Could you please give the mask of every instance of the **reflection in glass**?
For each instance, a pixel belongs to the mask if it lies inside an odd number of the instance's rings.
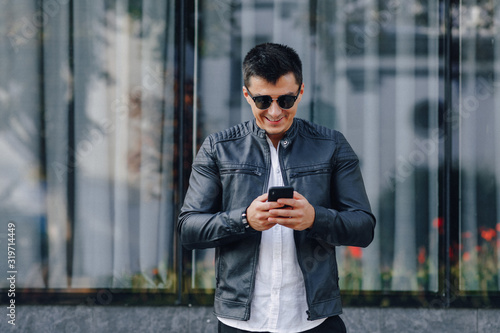
[[[498,291],[500,284],[499,269],[500,271],[498,233],[500,232],[500,196],[499,188],[500,166],[500,148],[499,86],[498,82],[500,51],[498,44],[498,21],[492,19],[499,17],[499,9],[483,1],[476,4],[465,4],[460,7],[459,16],[462,23],[458,28],[458,34],[462,48],[460,55],[461,77],[459,88],[459,103],[456,116],[460,131],[459,148],[459,174],[461,203],[460,208],[460,241],[459,252],[460,289],[468,291]]]
[[[438,287],[438,162],[440,94],[439,57],[439,20],[438,3],[434,1],[413,1],[403,9],[397,2],[364,1],[356,4],[343,1],[265,1],[236,3],[232,1],[200,1],[199,58],[198,84],[199,100],[197,141],[199,145],[206,135],[252,118],[249,106],[242,97],[241,61],[248,50],[256,44],[268,41],[286,44],[296,49],[303,60],[305,91],[297,116],[343,131],[359,156],[369,197],[378,222],[375,241],[366,249],[340,247],[336,250],[340,265],[341,287],[345,290],[367,290],[436,291]],[[193,288],[207,288],[208,279],[200,278],[213,275],[213,253],[208,250],[193,253]]]
[[[174,11],[173,2],[147,1],[54,2],[51,6],[38,7],[25,2],[7,2],[0,14],[2,34],[9,31],[9,40],[2,39],[0,70],[2,81],[0,85],[0,152],[3,156],[0,167],[6,177],[0,183],[0,225],[2,229],[10,219],[17,224],[17,253],[20,273],[17,283],[18,288],[109,288],[174,290],[176,274],[173,270],[175,217],[174,196]],[[0,268],[6,272],[6,261],[1,261]],[[1,281],[0,286],[5,288],[7,281]]]
[[[500,44],[497,40],[500,10],[485,0],[452,6],[454,44],[461,77],[452,88],[459,100],[452,101],[453,117],[442,119],[443,60],[437,44],[443,33],[439,18],[442,1],[432,0],[392,1],[320,1],[314,0],[264,1],[198,0],[197,17],[199,21],[196,72],[196,103],[193,116],[194,153],[206,135],[253,117],[242,95],[241,63],[243,55],[257,43],[271,41],[293,46],[303,58],[305,90],[298,116],[343,131],[360,157],[367,191],[378,221],[375,241],[366,249],[338,247],[342,290],[436,291],[438,287],[438,237],[444,222],[438,211],[438,198],[439,146],[444,139],[453,139],[458,149],[453,152],[460,186],[453,201],[458,203],[460,235],[458,267],[452,267],[459,278],[462,291],[496,291],[500,289],[500,224],[500,82]],[[53,2],[43,9],[33,1],[5,2],[0,16],[0,68],[0,172],[0,243],[6,239],[7,223],[16,223],[19,288],[89,288],[174,289],[175,182],[179,175],[177,147],[174,143],[176,90],[174,79],[175,31],[176,24],[174,2],[141,1]],[[195,289],[214,288],[213,250],[193,251],[191,280],[188,285]],[[443,138],[443,121],[453,121],[454,137]],[[7,271],[6,261],[0,261],[0,270]]]

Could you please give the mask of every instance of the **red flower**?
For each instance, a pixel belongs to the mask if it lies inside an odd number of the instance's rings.
[[[423,246],[419,248],[418,259],[419,264],[424,264],[426,260],[426,250]]]
[[[439,234],[444,234],[444,219],[441,217],[436,217],[432,222],[432,226],[437,229],[438,229]]]
[[[481,237],[485,239],[485,240],[489,242],[490,241],[495,237],[496,237],[496,232],[494,229],[490,228],[486,229],[487,228],[482,228],[481,231]]]
[[[463,255],[463,261],[464,261],[466,262],[470,260],[470,253],[468,252],[464,252]]]
[[[361,259],[362,257],[362,249],[360,247],[348,246],[348,249],[350,253],[353,258]]]

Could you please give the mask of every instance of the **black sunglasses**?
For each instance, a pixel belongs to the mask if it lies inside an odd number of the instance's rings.
[[[275,99],[268,95],[259,96],[253,97],[249,91],[248,87],[245,87],[249,95],[253,100],[257,108],[264,110],[269,108],[274,100],[276,100],[280,108],[284,109],[288,109],[292,108],[301,91],[300,86],[298,92],[296,96],[290,95],[282,95]]]

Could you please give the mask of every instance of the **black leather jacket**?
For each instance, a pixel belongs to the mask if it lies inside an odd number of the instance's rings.
[[[265,192],[267,188],[271,164],[270,153],[265,131],[259,128],[253,120],[209,136],[205,140],[194,161],[188,191],[179,218],[178,228],[182,243],[188,249],[216,247],[216,287],[214,307],[216,316],[248,321],[261,237],[261,232],[245,227],[242,221],[242,214],[255,198]],[[313,227],[308,230],[294,232],[298,261],[304,277],[308,306],[308,319],[313,320],[340,314],[342,310],[338,282],[338,271],[335,254],[335,246],[346,245],[367,247],[373,239],[375,219],[371,212],[360,171],[358,158],[344,137],[340,132],[316,125],[304,120],[296,118],[280,143],[279,158],[285,185],[291,185],[314,206],[316,215]]]

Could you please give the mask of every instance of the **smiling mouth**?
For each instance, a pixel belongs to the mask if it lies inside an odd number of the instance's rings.
[[[282,118],[284,117],[274,120],[266,117],[267,120],[272,123],[277,123],[281,121],[281,120],[285,118]]]

